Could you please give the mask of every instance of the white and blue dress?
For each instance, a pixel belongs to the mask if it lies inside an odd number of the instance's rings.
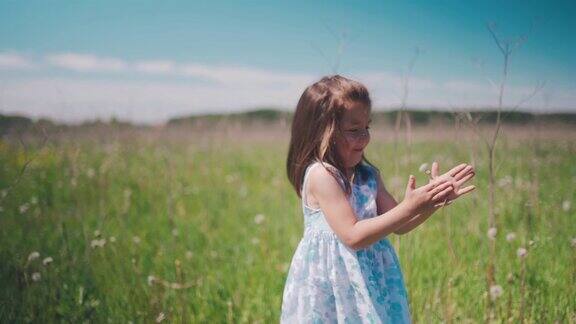
[[[311,168],[323,166],[316,160],[307,167],[302,186],[302,205],[304,216],[304,234],[297,247],[291,262],[284,288],[280,323],[411,323],[408,298],[398,258],[388,239],[384,238],[365,248],[355,251],[344,244],[332,230],[326,220],[322,210],[310,208],[306,203],[306,181]],[[377,170],[362,161],[356,168],[349,200],[359,220],[377,216],[376,198],[377,192]],[[324,162],[325,167],[334,167]],[[344,185],[343,179],[339,179],[341,185]]]

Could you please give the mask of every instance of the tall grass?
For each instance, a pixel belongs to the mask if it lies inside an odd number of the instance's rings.
[[[0,207],[0,322],[107,322],[278,322],[283,288],[291,258],[302,234],[302,215],[299,201],[285,177],[286,140],[245,141],[230,139],[152,140],[126,137],[97,141],[71,139],[24,152],[18,144],[5,141],[0,144],[0,194],[7,195]],[[496,258],[498,269],[495,280],[503,290],[494,296],[496,319],[518,321],[522,315],[529,322],[576,322],[575,277],[576,248],[570,245],[576,234],[575,222],[576,144],[570,140],[541,141],[537,157],[526,143],[503,138],[499,150],[504,155],[497,167],[498,189],[497,211],[500,221]],[[486,300],[485,273],[487,262],[487,163],[476,154],[476,192],[439,212],[415,231],[392,240],[397,247],[408,288],[413,317],[416,322],[482,322]],[[410,161],[391,143],[374,136],[366,155],[381,169],[387,187],[399,200],[408,174],[417,172],[419,164],[437,160],[444,169],[460,161],[467,161],[477,148],[457,141],[417,141],[412,144]],[[32,154],[36,154],[17,186],[7,193],[6,189],[18,175],[19,170]],[[535,217],[533,181],[537,172],[539,213]],[[528,249],[523,259],[516,256],[520,247]],[[505,234],[515,232],[515,239],[508,241]],[[401,161],[398,174],[395,169],[395,160]],[[421,174],[418,183],[424,183],[427,175]]]

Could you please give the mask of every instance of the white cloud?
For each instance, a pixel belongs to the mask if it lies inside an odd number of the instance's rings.
[[[196,63],[177,63],[171,60],[129,61],[83,54],[66,53],[46,56],[43,62],[50,66],[82,72],[81,76],[52,78],[41,76],[18,78],[3,77],[0,81],[0,106],[4,113],[18,113],[34,117],[46,117],[61,121],[74,122],[96,118],[107,119],[113,116],[125,120],[143,123],[159,123],[176,116],[212,112],[229,112],[265,106],[270,106],[294,109],[299,97],[307,86],[320,79],[321,75],[267,70],[242,66],[209,65]],[[485,80],[455,80],[443,82],[411,76],[407,103],[407,107],[437,108],[444,109],[468,107],[488,107],[496,105],[497,90]],[[351,73],[346,75],[365,84],[369,89],[375,108],[385,107],[394,108],[399,106],[402,94],[402,75],[381,71]],[[548,103],[549,107],[567,108],[572,109],[576,106],[576,92],[573,88],[555,89],[554,95]],[[0,63],[17,68],[41,65],[20,55],[12,53],[0,53]],[[505,100],[507,106],[513,105],[533,89],[528,86],[508,86]],[[535,97],[523,106],[524,109],[537,109],[543,102]],[[93,78],[94,72],[115,72],[97,79]],[[157,79],[156,75],[178,77],[174,79]],[[121,79],[116,76],[132,75],[138,78]]]
[[[169,74],[175,72],[175,63],[171,61],[165,60],[156,60],[154,61],[141,61],[134,63],[134,69],[139,72],[155,74]]]
[[[107,72],[111,71],[115,72],[127,70],[127,64],[123,60],[114,58],[106,58],[88,54],[66,53],[61,54],[50,55],[45,59],[49,64],[58,67],[82,72],[95,71],[103,71]]]
[[[11,52],[0,52],[0,69],[30,69],[35,67],[35,64],[33,62],[23,55]]]

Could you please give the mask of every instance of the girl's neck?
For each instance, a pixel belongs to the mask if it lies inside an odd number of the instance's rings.
[[[346,177],[349,182],[353,182],[354,178],[354,167],[350,168],[346,168]]]

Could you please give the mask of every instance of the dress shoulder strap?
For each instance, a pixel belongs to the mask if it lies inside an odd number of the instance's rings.
[[[325,167],[333,170],[337,173],[340,174],[340,173],[337,168],[330,164],[326,162],[317,161],[317,160],[310,163],[305,172],[301,190],[302,204],[309,209],[314,210],[318,210],[313,208],[312,208],[307,205],[306,194],[306,185],[308,181],[308,176],[311,170],[315,167],[321,166],[321,163]],[[342,188],[346,188],[345,187],[344,179],[340,175],[337,179],[339,183]]]

